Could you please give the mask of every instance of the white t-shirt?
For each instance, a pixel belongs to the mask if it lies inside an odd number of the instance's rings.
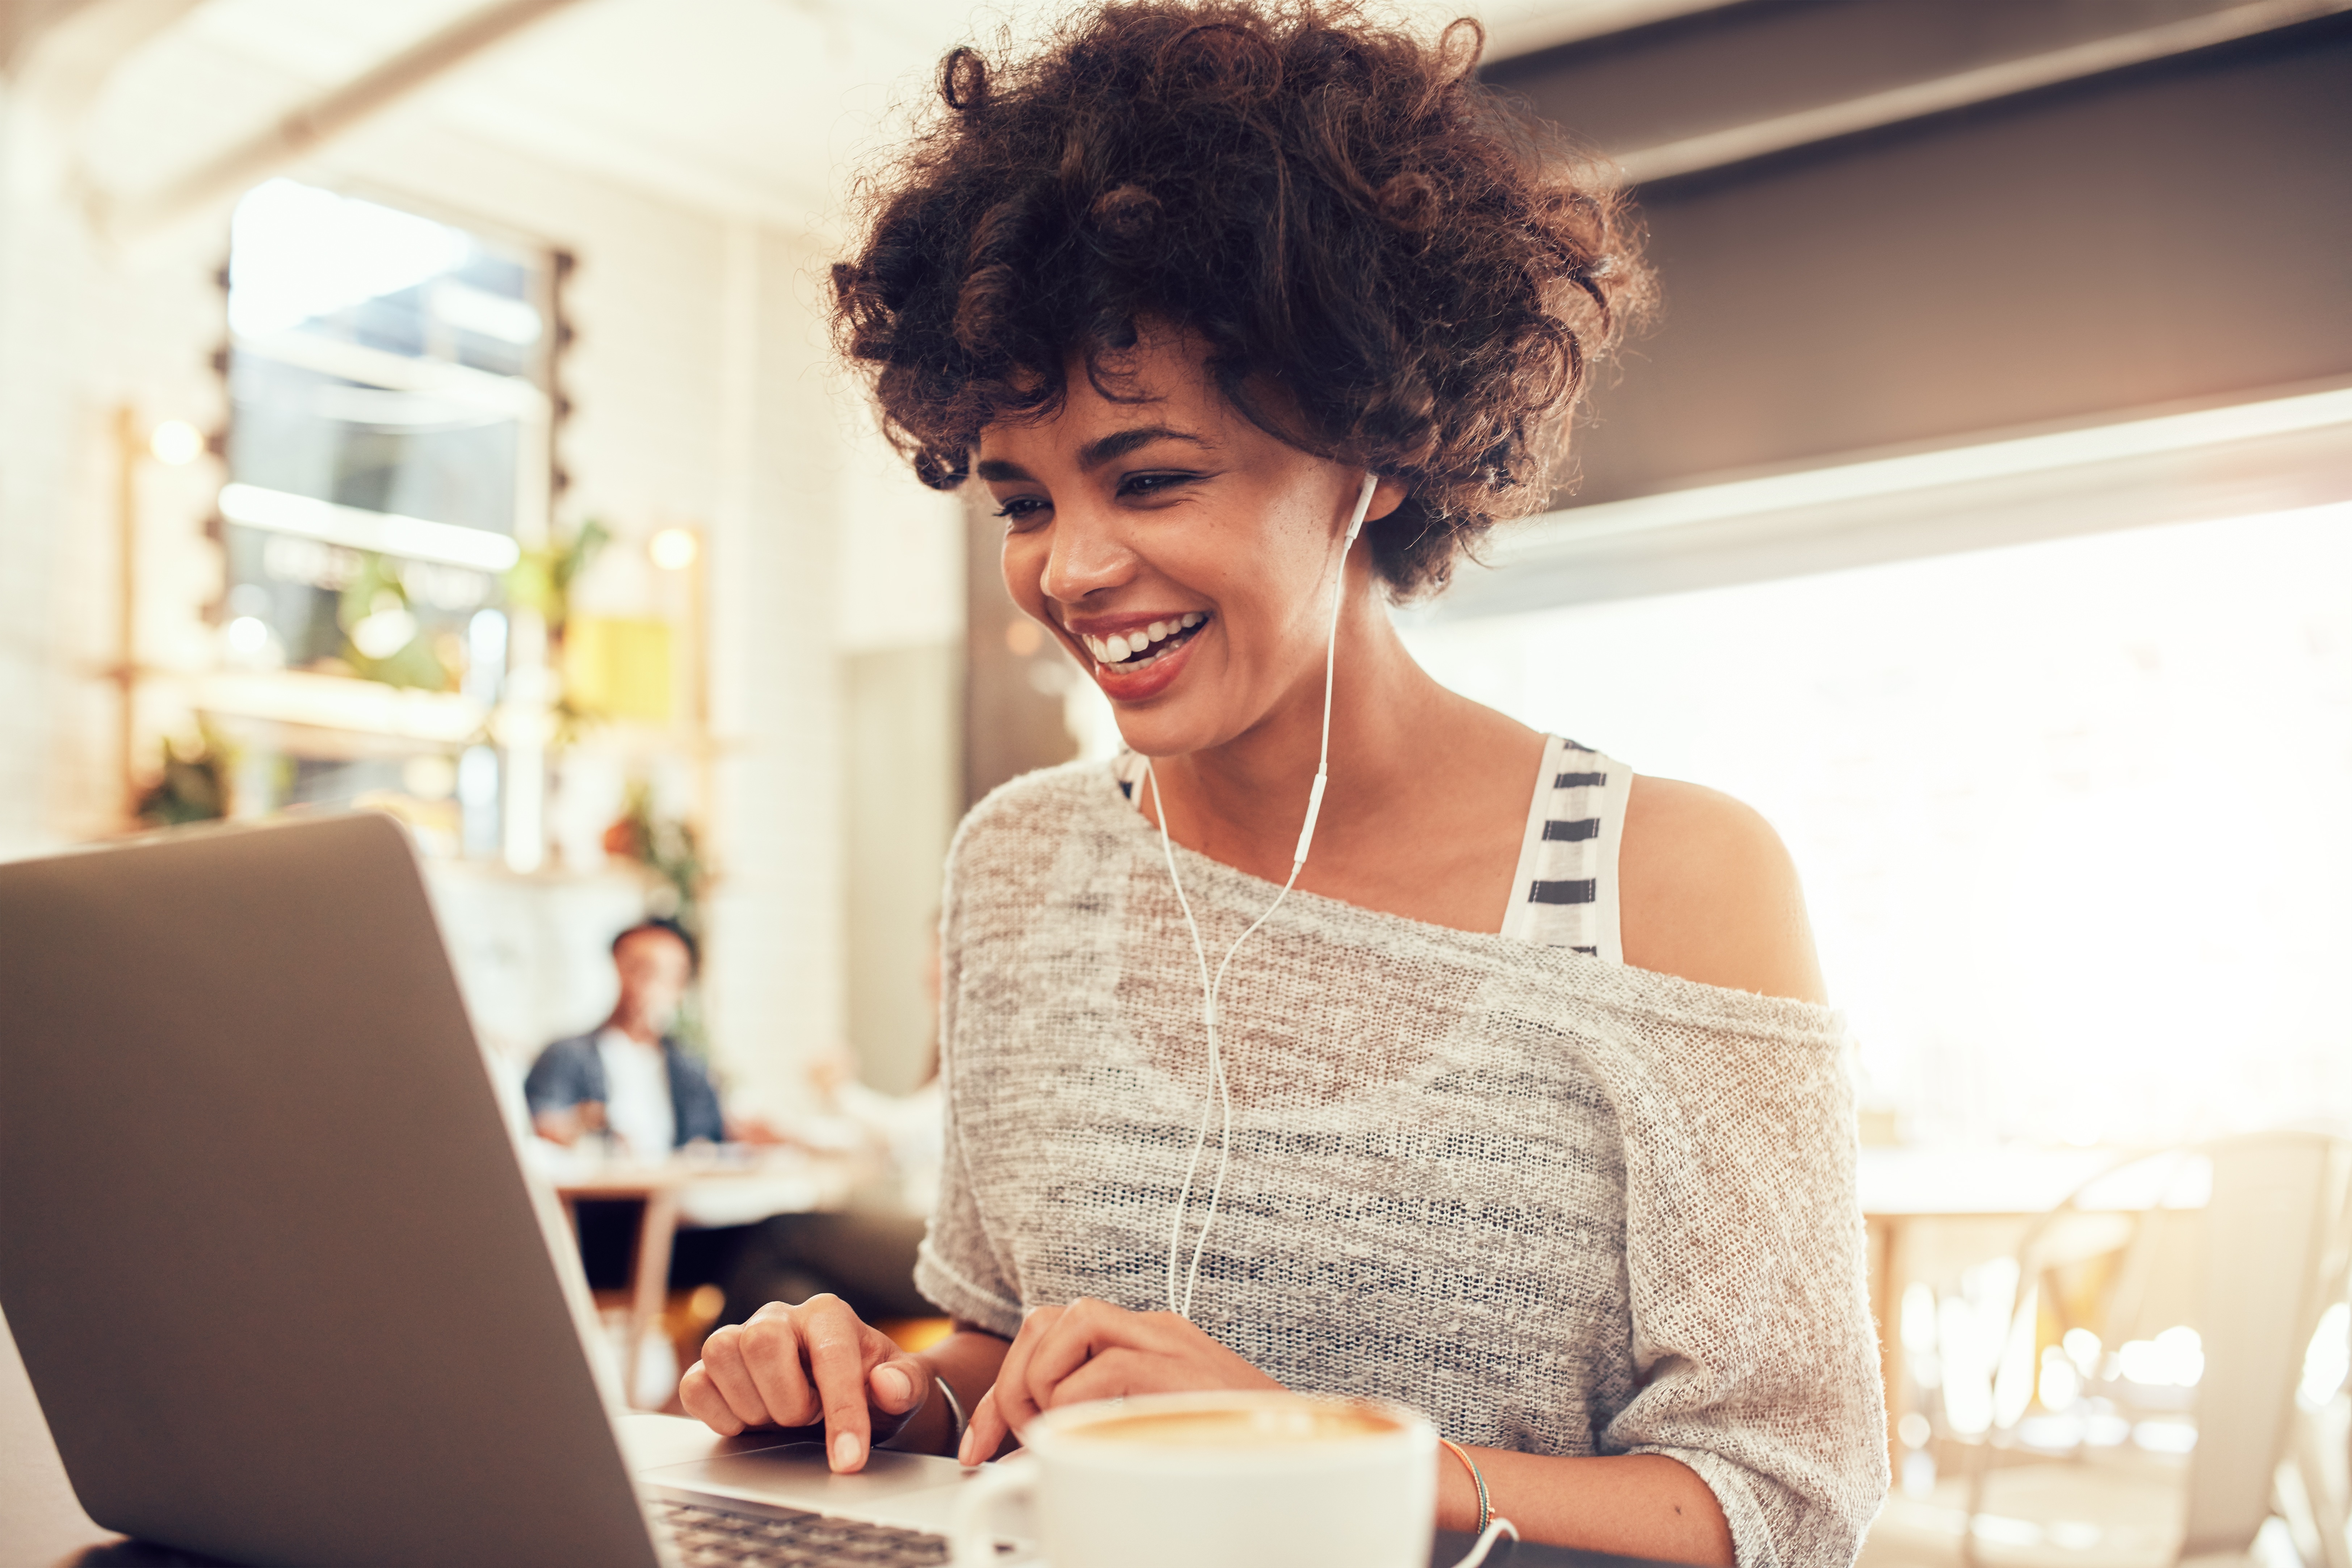
[[[599,1033],[596,1043],[606,1082],[605,1123],[634,1158],[653,1163],[668,1158],[676,1146],[677,1121],[668,1082],[665,1052],[658,1044],[642,1045],[616,1028],[608,1027]]]

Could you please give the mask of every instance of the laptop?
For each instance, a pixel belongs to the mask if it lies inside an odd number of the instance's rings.
[[[0,1302],[80,1503],[94,1521],[125,1534],[238,1562],[360,1568],[465,1563],[563,1563],[574,1568],[648,1568],[704,1563],[944,1563],[946,1521],[964,1478],[951,1460],[877,1452],[866,1475],[831,1477],[818,1445],[749,1435],[694,1458],[632,1471],[612,1418],[623,1408],[587,1348],[597,1330],[570,1233],[553,1196],[526,1175],[454,979],[409,840],[390,817],[362,815],[193,831],[0,868]]]

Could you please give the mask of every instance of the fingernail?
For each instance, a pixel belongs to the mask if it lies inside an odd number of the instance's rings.
[[[978,1463],[973,1456],[976,1446],[976,1433],[967,1430],[961,1440],[958,1452],[958,1460],[961,1465],[969,1468]]]
[[[846,1471],[856,1466],[860,1457],[861,1445],[855,1433],[844,1432],[835,1436],[833,1448],[833,1468],[837,1471]]]
[[[913,1392],[911,1382],[903,1369],[895,1366],[886,1365],[877,1369],[873,1375],[876,1391],[894,1412],[908,1402]]]

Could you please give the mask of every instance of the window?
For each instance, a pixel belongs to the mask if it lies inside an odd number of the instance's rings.
[[[499,847],[500,801],[537,773],[501,764],[481,737],[510,663],[501,574],[544,535],[551,470],[548,377],[553,269],[551,256],[384,205],[278,178],[249,192],[234,215],[229,274],[229,480],[221,496],[228,578],[221,657],[230,671],[291,671],[312,681],[238,688],[250,718],[281,721],[245,739],[281,762],[241,770],[242,810],[362,800],[404,811],[426,836],[478,854]],[[430,700],[391,704],[369,698],[356,682],[406,689]]]
[[[1802,872],[1831,989],[1859,1037],[1864,1106],[1893,1112],[1907,1142],[2154,1142],[2352,1112],[2352,1059],[2330,982],[2352,929],[2352,505],[2215,521],[2176,523],[1748,584],[1420,626],[1406,636],[1437,678],[1537,727],[1566,732],[1647,773],[1697,780],[1745,798],[1775,822]]]

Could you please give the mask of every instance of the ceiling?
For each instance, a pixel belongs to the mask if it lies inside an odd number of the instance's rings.
[[[848,170],[889,133],[893,112],[925,95],[938,58],[954,43],[1034,26],[1059,4],[972,5],[972,0],[576,0],[442,73],[385,112],[424,116],[452,131],[596,173],[697,207],[796,226],[819,220]],[[82,184],[101,199],[134,202],[165,190],[299,109],[485,6],[480,0],[93,0],[85,13],[142,11],[147,20],[80,97],[68,134]],[[1489,24],[1491,58],[1724,1],[1718,0],[1392,0],[1392,11],[1432,27],[1468,8]]]

